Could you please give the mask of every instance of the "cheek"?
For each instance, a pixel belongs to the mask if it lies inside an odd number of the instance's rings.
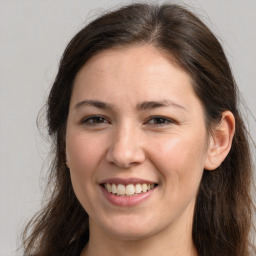
[[[102,158],[104,150],[102,146],[102,142],[99,140],[94,140],[92,136],[85,136],[81,134],[67,134],[66,152],[67,156],[67,160],[69,163],[70,168],[73,173],[77,175],[88,175],[96,169]]]
[[[176,191],[178,197],[180,192],[189,193],[196,192],[202,177],[203,169],[205,158],[205,149],[204,142],[203,138],[195,140],[194,136],[184,136],[180,135],[171,138],[167,140],[158,140],[155,147],[151,147],[153,151],[151,153],[154,164],[161,174],[163,179],[165,182],[167,190]]]
[[[96,181],[97,169],[102,160],[103,150],[102,143],[98,140],[94,140],[92,136],[86,136],[81,133],[67,133],[66,140],[66,150],[67,160],[69,164],[69,168],[70,172],[72,185],[75,193],[78,199],[83,206],[89,214],[91,209],[92,209],[96,206],[92,206],[98,201],[95,197],[95,187]]]

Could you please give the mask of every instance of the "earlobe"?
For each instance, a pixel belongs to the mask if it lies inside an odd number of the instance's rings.
[[[204,168],[207,170],[213,170],[219,167],[229,153],[232,143],[233,138],[235,131],[235,119],[233,114],[229,111],[226,111],[222,113],[222,117],[221,121],[214,129],[210,138],[209,146],[208,146],[206,159]]]

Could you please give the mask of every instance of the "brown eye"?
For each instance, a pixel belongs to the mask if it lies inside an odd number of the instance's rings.
[[[175,122],[171,119],[165,117],[159,116],[153,116],[155,117],[151,117],[147,122],[148,124],[153,125],[162,125],[174,123]]]
[[[105,118],[102,116],[91,116],[89,117],[88,117],[84,119],[83,119],[81,123],[87,125],[96,125],[108,123],[110,122]]]

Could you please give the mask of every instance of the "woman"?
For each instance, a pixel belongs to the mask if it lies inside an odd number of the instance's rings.
[[[221,45],[212,33],[198,18],[182,7],[170,4],[158,6],[145,4],[133,4],[103,15],[82,29],[71,41],[64,52],[56,79],[49,95],[47,112],[49,132],[54,140],[55,155],[49,180],[54,188],[50,199],[43,210],[29,223],[24,236],[25,255],[148,255],[227,255],[238,256],[254,253],[248,237],[251,227],[252,205],[250,191],[252,176],[252,164],[246,131],[237,106],[237,88]],[[33,232],[27,236],[30,226]]]

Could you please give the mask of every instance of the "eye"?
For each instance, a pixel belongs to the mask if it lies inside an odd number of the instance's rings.
[[[108,124],[109,122],[105,117],[97,115],[92,115],[94,116],[90,116],[85,118],[80,122],[84,125],[93,126],[95,126],[103,124]]]
[[[150,117],[146,123],[152,125],[166,125],[170,124],[175,123],[175,121],[169,118],[168,118],[161,116],[152,116],[154,117]]]

